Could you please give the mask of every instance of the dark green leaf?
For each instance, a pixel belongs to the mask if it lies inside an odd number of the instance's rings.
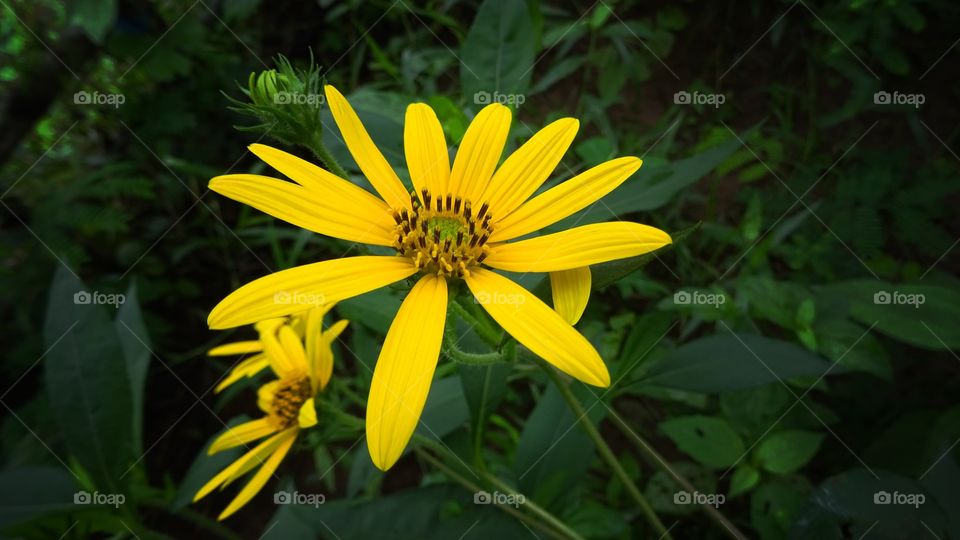
[[[785,430],[774,432],[766,437],[754,451],[754,460],[761,468],[775,474],[787,474],[795,471],[802,467],[813,458],[819,448],[824,436],[823,434],[799,430]]]
[[[91,302],[94,294],[67,269],[61,266],[56,273],[50,292],[44,335],[48,350],[45,360],[46,386],[52,409],[70,452],[90,474],[99,490],[122,494],[122,477],[135,459],[133,439],[133,403],[127,366],[114,324],[107,317],[107,307]]]
[[[695,415],[669,419],[658,426],[677,446],[681,450],[703,465],[713,468],[721,468],[731,466],[743,457],[745,447],[742,439],[723,418]]]
[[[819,377],[829,368],[829,364],[823,359],[792,343],[749,334],[722,334],[699,339],[688,343],[666,354],[656,362],[645,376],[645,383],[703,392],[721,392],[746,388],[801,376]],[[835,374],[841,372],[841,368],[835,368],[829,372]]]
[[[535,54],[535,37],[529,12],[524,2],[501,2],[497,0],[486,0],[481,6],[462,45],[460,77],[464,97],[479,107],[498,100],[498,96],[522,95],[526,90],[532,74]]]

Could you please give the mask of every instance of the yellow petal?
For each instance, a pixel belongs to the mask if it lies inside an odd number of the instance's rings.
[[[550,225],[590,205],[616,188],[641,167],[642,161],[635,157],[624,157],[609,161],[594,167],[550,189],[526,202],[508,216],[493,216],[497,220],[490,241],[495,242],[516,238]]]
[[[454,196],[458,195],[472,202],[477,208],[483,202],[479,200],[487,187],[501,156],[509,131],[511,120],[511,110],[500,104],[494,103],[483,108],[470,124],[457,151],[450,176],[449,191]]]
[[[382,470],[387,470],[397,461],[413,433],[423,409],[439,356],[447,307],[447,285],[445,279],[432,275],[425,275],[412,289],[403,302],[388,332],[374,371],[367,407],[366,428],[368,447],[373,463]]]
[[[543,128],[509,156],[495,173],[481,199],[489,204],[490,210],[495,219],[505,217],[525,201],[546,181],[562,158],[577,133],[579,122],[572,118],[562,118]]]
[[[281,380],[273,380],[260,386],[257,391],[257,404],[259,409],[264,412],[269,414],[272,409],[272,404],[276,391],[281,385]]]
[[[396,282],[416,273],[417,269],[409,258],[393,256],[360,256],[324,261],[300,266],[274,273],[246,284],[229,295],[214,308],[208,317],[208,325],[213,329],[224,329],[253,323],[259,320],[301,312],[320,304],[337,302]]]
[[[589,267],[581,267],[568,270],[550,272],[550,278],[554,309],[567,323],[574,325],[578,322],[589,300],[591,289],[591,273]]]
[[[311,190],[319,195],[331,195],[348,200],[368,210],[390,212],[384,201],[364,189],[316,165],[294,155],[272,147],[260,144],[253,144],[248,147],[257,156],[272,167],[303,187]]]
[[[299,427],[305,429],[313,426],[317,424],[317,418],[314,398],[310,398],[304,402],[299,411],[298,416],[298,423]]]
[[[296,367],[292,360],[288,356],[283,345],[281,344],[279,336],[279,330],[283,328],[290,330],[287,326],[280,326],[277,330],[261,332],[261,341],[264,346],[265,354],[268,360],[270,366],[276,375],[281,378],[291,374],[295,371]]]
[[[242,475],[259,464],[281,444],[291,434],[296,435],[296,428],[291,428],[283,432],[278,433],[260,443],[254,448],[225,468],[199,489],[193,499],[194,503],[203,498],[214,489],[233,479]]]
[[[269,456],[258,471],[254,475],[248,483],[244,486],[236,497],[217,518],[222,521],[234,513],[253,498],[259,492],[287,454],[296,439],[297,430],[293,428],[285,432],[287,437],[282,439],[278,446]]]
[[[526,272],[548,272],[571,269],[639,255],[653,251],[672,242],[669,234],[657,228],[630,222],[619,221],[587,225],[551,234],[520,241],[496,245],[490,249],[490,255],[484,262],[491,267],[509,271]]]
[[[293,225],[324,235],[362,243],[388,246],[392,245],[395,233],[395,223],[389,210],[383,203],[367,193],[369,200],[345,196],[333,190],[319,192],[305,188],[293,183],[271,177],[247,174],[233,174],[213,178],[208,185],[210,189],[239,202],[246,204]]]
[[[486,269],[475,269],[464,279],[477,300],[500,326],[531,351],[567,374],[591,385],[603,387],[610,386],[609,372],[594,347],[568,323],[534,295],[507,278]]]
[[[350,321],[340,320],[332,325],[327,331],[320,331],[320,321],[315,322],[316,330],[310,332],[307,342],[307,352],[309,361],[311,365],[311,377],[314,384],[314,391],[322,390],[328,383],[332,375],[334,359],[332,348],[332,344],[347,326]]]
[[[258,373],[269,366],[269,362],[265,354],[257,354],[238,363],[220,383],[216,386],[214,392],[219,393],[236,382],[246,377],[250,377]]]
[[[242,341],[221,345],[210,349],[207,353],[208,356],[224,356],[246,354],[263,351],[262,345],[259,341],[253,340],[248,341]]]
[[[267,418],[263,418],[243,423],[229,429],[214,440],[208,450],[208,454],[211,455],[230,448],[236,447],[272,434],[276,432],[275,426],[269,422]]]
[[[395,209],[411,207],[410,197],[398,176],[379,150],[365,129],[356,113],[342,94],[332,86],[326,85],[325,92],[330,111],[343,136],[345,144],[364,175],[390,207]]]
[[[422,190],[426,187],[434,196],[446,194],[450,171],[449,155],[442,127],[432,108],[422,103],[415,103],[407,106],[404,129],[404,148],[407,165],[413,185],[418,196],[422,198]]]

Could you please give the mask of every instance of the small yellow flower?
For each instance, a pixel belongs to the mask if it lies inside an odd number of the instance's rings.
[[[621,221],[587,225],[529,239],[517,240],[582,210],[616,188],[642,165],[637,157],[618,158],[599,165],[536,195],[572,142],[580,123],[574,118],[562,118],[543,128],[498,166],[511,123],[511,110],[496,103],[482,109],[467,129],[451,167],[442,127],[431,107],[418,102],[407,107],[404,131],[404,152],[414,191],[410,194],[372,140],[346,99],[333,87],[324,88],[330,110],[357,165],[380,197],[295,156],[264,145],[251,145],[250,150],[294,182],[250,174],[234,174],[211,179],[210,189],[310,231],[351,241],[393,248],[397,255],[348,257],[309,264],[267,275],[240,288],[217,305],[207,318],[211,328],[227,328],[297,312],[310,306],[276,301],[278,293],[286,299],[320,297],[329,302],[343,300],[421,273],[402,305],[388,332],[375,369],[367,407],[366,434],[372,461],[384,471],[397,461],[419,421],[438,359],[448,302],[448,280],[462,279],[489,315],[524,346],[568,374],[595,386],[609,386],[610,376],[596,349],[573,328],[590,294],[590,265],[650,252],[672,242],[668,233],[645,225]],[[516,283],[491,269],[519,272],[550,272],[556,312]]]
[[[195,503],[218,487],[223,488],[256,467],[261,467],[217,519],[223,520],[245,505],[265,484],[293,445],[300,431],[317,424],[314,396],[326,386],[332,374],[333,360],[332,343],[348,323],[340,320],[327,331],[322,331],[322,317],[328,308],[314,308],[291,318],[275,318],[256,323],[259,340],[238,342],[214,348],[209,354],[216,356],[234,354],[257,353],[236,366],[218,387],[217,392],[244,377],[248,377],[269,366],[277,378],[261,386],[257,394],[258,407],[266,414],[261,418],[232,427],[215,439],[207,452],[211,454],[266,438],[204,485],[194,496]]]

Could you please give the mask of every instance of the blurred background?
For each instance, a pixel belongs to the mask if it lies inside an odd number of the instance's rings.
[[[581,130],[553,179],[561,180],[615,156],[641,155],[645,165],[620,188],[567,223],[631,219],[674,233],[674,249],[594,271],[596,289],[578,328],[597,346],[617,381],[608,391],[577,391],[583,407],[674,538],[960,538],[960,356],[958,256],[960,4],[945,0],[824,0],[717,2],[560,1],[238,1],[0,0],[0,305],[2,309],[0,535],[11,538],[551,538],[451,481],[451,476],[410,454],[386,475],[373,468],[359,432],[322,418],[250,505],[221,525],[214,520],[236,489],[191,505],[192,494],[230,459],[205,457],[207,442],[226,425],[253,414],[254,381],[221,394],[212,391],[234,360],[205,358],[210,346],[253,335],[248,329],[217,333],[206,329],[209,308],[240,285],[281,268],[343,255],[350,245],[303,231],[206,190],[210,177],[231,172],[273,173],[245,149],[258,140],[311,159],[310,151],[275,140],[269,126],[232,109],[228,97],[245,102],[249,74],[273,68],[279,53],[304,70],[315,61],[323,78],[346,94],[393,166],[403,175],[402,118],[407,103],[424,100],[435,109],[453,146],[481,106],[496,100],[515,108],[509,151],[556,117],[579,117]],[[621,481],[612,475],[549,381],[527,361],[474,369],[442,358],[422,423],[467,463],[481,463],[586,539],[656,538]],[[338,305],[336,315],[353,321],[335,348],[342,408],[362,418],[363,407],[341,396],[365,396],[382,339],[403,294],[389,288]],[[363,185],[322,103],[323,141]],[[276,504],[279,490],[324,494],[322,506]],[[726,528],[697,502],[713,506],[736,530]]]

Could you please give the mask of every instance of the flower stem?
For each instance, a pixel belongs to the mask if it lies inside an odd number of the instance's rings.
[[[416,447],[414,450],[418,455],[437,469],[444,473],[448,477],[466,488],[474,492],[480,491],[481,487],[471,482],[467,479],[457,473],[438,459],[422,448]],[[567,538],[539,521],[532,518],[512,507],[505,505],[495,504],[497,508],[515,517],[521,521],[539,530],[552,538],[563,540]]]
[[[303,143],[307,148],[311,150],[318,159],[320,159],[327,169],[334,174],[349,181],[349,176],[346,172],[327,149],[322,140],[322,136],[319,132],[315,132],[311,137],[309,141]]]
[[[680,474],[646,441],[641,437],[611,408],[610,417],[615,425],[619,428],[621,432],[633,441],[636,445],[646,456],[649,462],[659,467],[670,476],[687,491],[692,493],[698,490],[687,479]],[[707,515],[725,530],[731,538],[738,540],[745,540],[747,537],[715,507],[708,504],[701,504],[701,507]]]
[[[555,531],[553,536],[573,540],[585,540],[579,534],[549,512],[527,498],[523,497],[523,506],[533,514],[552,526]],[[501,491],[514,496],[522,496],[522,495],[495,476],[485,472],[479,471],[478,478]],[[447,458],[459,459],[442,445],[426,437],[415,435],[416,441],[420,444]],[[456,481],[475,491],[480,491],[480,487],[461,476],[445,465],[440,463],[442,471]],[[495,505],[516,516],[523,515],[506,505]],[[424,456],[429,455],[422,448],[415,448],[419,455]],[[440,460],[431,461],[436,465]],[[528,519],[520,518],[529,524]]]
[[[589,419],[580,402],[573,393],[566,382],[561,379],[555,369],[542,362],[538,362],[557,387],[581,426],[597,447],[602,457],[606,461],[617,477],[624,485],[628,492],[640,508],[647,520],[653,527],[661,539],[672,540],[668,530],[653,510],[649,503],[629,476],[618,460],[597,429]]]

